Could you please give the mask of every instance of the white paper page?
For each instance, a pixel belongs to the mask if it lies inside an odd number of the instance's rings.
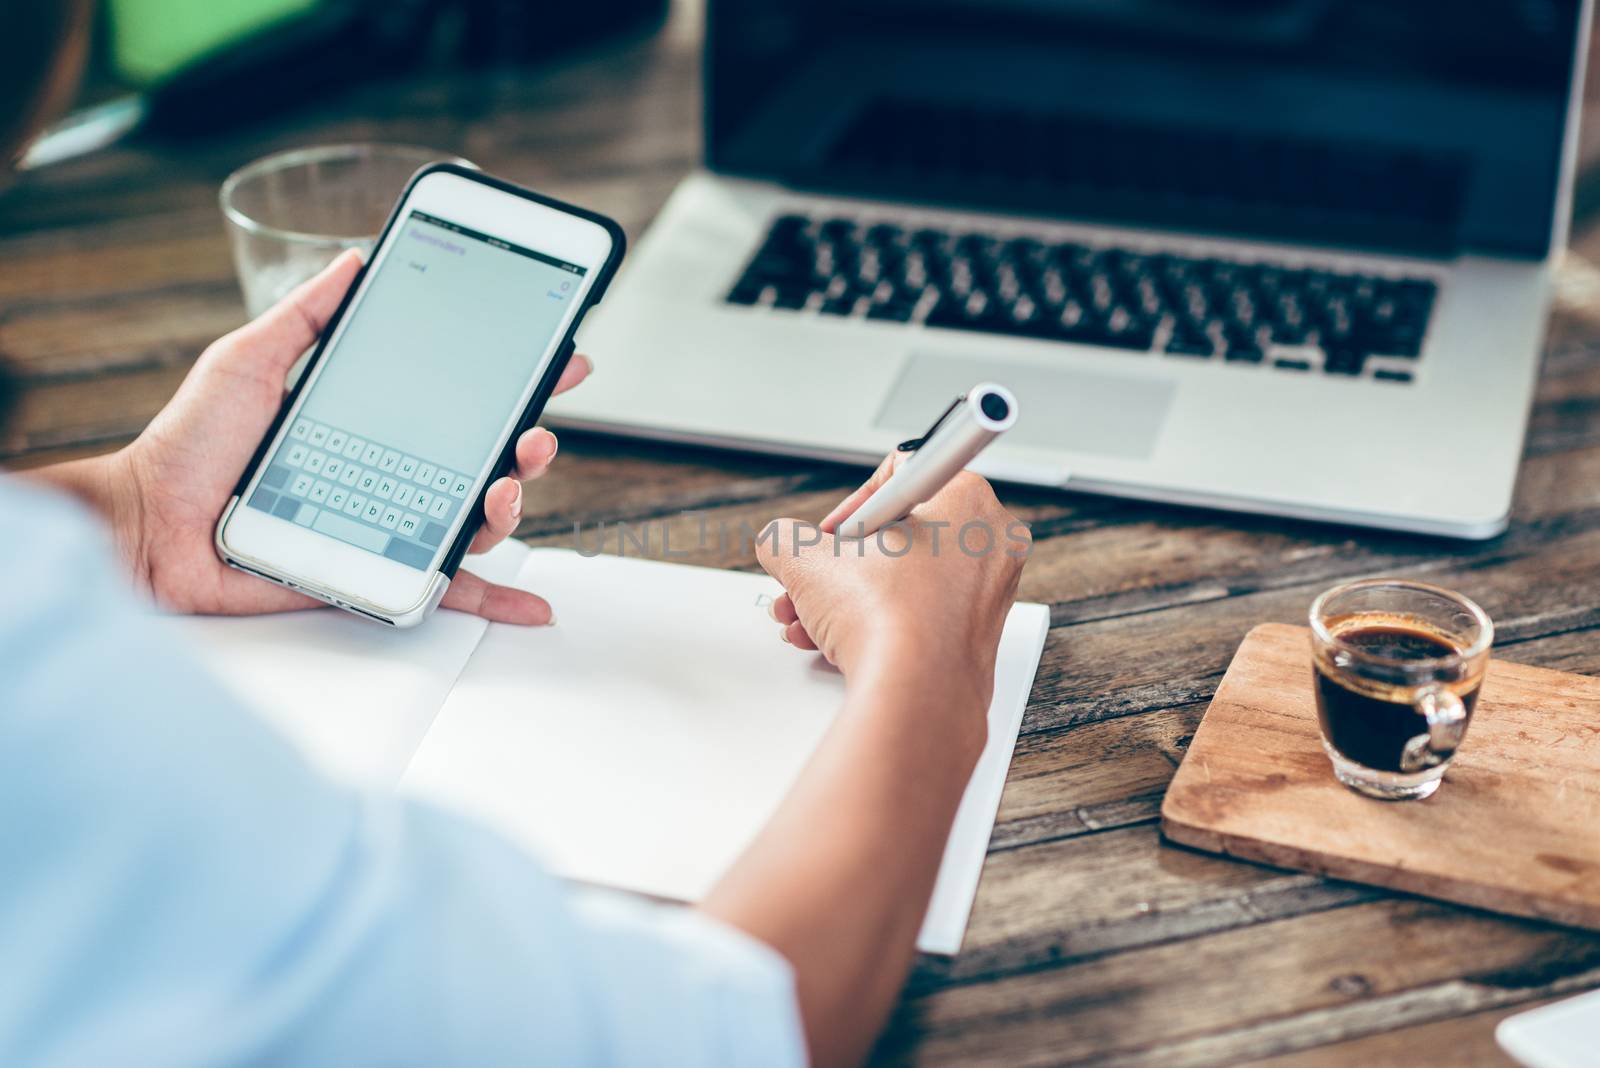
[[[189,634],[197,654],[223,683],[288,737],[315,764],[329,774],[363,786],[394,788],[488,625],[479,618],[452,611],[437,611],[416,628],[398,630],[333,609],[310,610],[253,617],[179,617],[175,622]],[[507,543],[469,562],[473,569],[509,581],[530,552],[522,543]]]
[[[802,654],[778,641],[765,606],[780,587],[762,576],[549,549],[533,551],[516,583],[547,595],[558,606],[559,626],[533,631],[491,626],[405,775],[402,789],[492,822],[569,878],[683,900],[701,898],[768,820],[822,736],[843,698],[842,678],[818,656]],[[987,748],[962,803],[919,945],[928,952],[955,953],[960,945],[1048,618],[1042,605],[1018,605],[1006,626]]]
[[[1600,1060],[1595,1051],[1600,1042],[1600,990],[1589,993],[1511,1016],[1501,1021],[1496,1030],[1496,1038],[1503,1049],[1527,1068],[1591,1068]]]

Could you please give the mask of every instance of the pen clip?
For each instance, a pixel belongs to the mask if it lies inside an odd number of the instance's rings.
[[[921,436],[901,442],[896,448],[896,452],[913,452],[921,448],[942,424],[967,400],[967,394],[961,394],[956,397],[934,422]]]

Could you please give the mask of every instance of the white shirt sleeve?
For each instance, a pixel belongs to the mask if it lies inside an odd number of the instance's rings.
[[[386,795],[361,795],[321,779],[266,725],[240,707],[177,647],[174,632],[128,593],[91,525],[68,504],[0,479],[0,945],[0,1065],[491,1065],[508,1064],[801,1065],[805,1054],[791,970],[770,948],[700,913],[568,888],[499,836],[445,813]]]

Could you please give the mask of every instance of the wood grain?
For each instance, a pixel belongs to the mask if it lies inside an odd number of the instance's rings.
[[[1175,842],[1230,856],[1435,897],[1481,908],[1600,929],[1600,734],[1600,679],[1492,660],[1468,732],[1438,792],[1426,801],[1387,803],[1360,796],[1336,782],[1321,745],[1311,678],[1309,629],[1265,623],[1253,629],[1241,644],[1166,794],[1161,813],[1162,832]]]
[[[1028,710],[963,954],[920,963],[878,1056],[885,1061],[974,1064],[1233,1065],[1269,1057],[1281,1068],[1348,1064],[1495,1064],[1492,1023],[1517,1007],[1600,984],[1600,943],[1593,935],[1163,846],[1155,828],[1162,797],[1239,642],[1257,622],[1301,623],[1312,596],[1330,584],[1375,572],[1426,576],[1470,593],[1500,620],[1504,655],[1524,663],[1600,675],[1600,270],[1600,228],[1579,222],[1559,289],[1509,531],[1488,543],[1462,543],[1001,486],[1002,500],[1034,529],[1036,553],[1023,577],[1022,596],[1051,604],[1053,628]],[[244,319],[215,196],[229,171],[271,150],[352,138],[424,143],[619,218],[634,240],[699,154],[698,30],[694,5],[682,5],[664,34],[527,70],[435,71],[330,97],[305,112],[194,144],[136,143],[28,176],[0,197],[0,353],[25,379],[23,406],[0,436],[0,461],[17,468],[105,451],[130,441],[171,394],[200,350]],[[527,490],[521,537],[557,545],[601,534],[615,551],[619,522],[646,528],[648,554],[689,545],[695,563],[750,569],[755,560],[737,546],[696,540],[702,524],[761,524],[778,514],[818,518],[865,473],[856,469],[566,433],[555,467]]]

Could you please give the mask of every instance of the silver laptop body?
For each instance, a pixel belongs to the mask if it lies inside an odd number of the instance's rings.
[[[708,13],[708,161],[680,184],[579,336],[600,372],[549,408],[557,424],[665,440],[867,464],[925,426],[950,398],[981,379],[1004,383],[1018,396],[1022,419],[974,468],[995,479],[1120,496],[1470,538],[1489,538],[1506,527],[1538,361],[1553,266],[1565,245],[1590,2],[1544,4],[1544,22],[1527,23],[1528,5],[1490,3],[1474,31],[1439,46],[1426,18],[1461,9],[1419,2],[1416,18],[1373,43],[1363,17],[1393,4],[1283,1],[1164,22],[1160,4],[1002,3],[987,10],[1016,23],[987,34],[967,29],[978,0],[950,0],[916,15],[895,0],[844,5],[862,26],[832,37],[813,24],[839,6],[783,0],[713,0]],[[785,36],[785,17],[800,54],[775,56],[750,43]],[[1483,49],[1505,49],[1499,73],[1483,76]],[[1351,59],[1352,39],[1376,54]]]

